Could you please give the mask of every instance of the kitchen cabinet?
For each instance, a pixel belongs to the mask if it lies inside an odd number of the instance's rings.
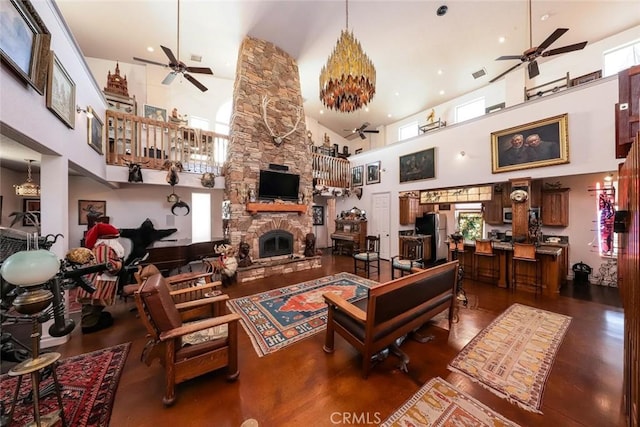
[[[529,197],[530,201],[530,208],[540,208],[542,201],[542,180],[532,180],[530,184],[530,193]]]
[[[400,225],[411,225],[415,224],[415,219],[419,214],[420,206],[418,197],[405,196],[407,197],[399,197],[399,221]]]
[[[504,182],[506,183],[502,183],[502,207],[510,207],[512,206],[512,202],[510,198],[511,188],[511,183],[509,182]]]
[[[543,226],[552,226],[567,227],[569,224],[569,188],[561,188],[559,189],[542,190],[541,195],[541,217]]]
[[[503,208],[502,191],[498,191],[494,186],[492,197],[492,200],[483,202],[483,215],[485,223],[492,225],[503,225]]]

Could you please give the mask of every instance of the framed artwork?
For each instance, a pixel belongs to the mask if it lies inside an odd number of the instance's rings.
[[[53,51],[50,51],[50,58],[46,102],[47,107],[70,128],[75,128],[76,105],[75,98],[75,84],[66,71]]]
[[[587,74],[571,79],[570,84],[571,87],[576,86],[596,80],[601,78],[602,76],[602,70],[600,70]]]
[[[41,216],[40,210],[41,208],[40,199],[23,199],[23,213],[29,212],[33,212],[39,224]],[[23,216],[22,221],[22,226],[36,226],[31,221],[31,219],[27,216]]]
[[[366,165],[367,171],[367,176],[366,183],[367,185],[371,184],[380,183],[381,179],[380,178],[380,169],[381,161],[370,163]]]
[[[0,2],[0,23],[3,29],[0,33],[0,59],[21,79],[33,87],[39,94],[43,95],[45,91],[49,61],[51,35],[30,2],[26,0],[8,0]]]
[[[399,159],[400,183],[435,178],[435,148],[431,148],[422,151],[402,156]]]
[[[88,129],[88,144],[96,151],[100,154],[103,154],[103,122],[98,118],[97,114],[92,107],[88,106],[86,112],[91,113],[92,117],[87,117]]]
[[[106,216],[106,201],[86,200],[78,200],[78,225],[88,225],[87,213],[94,213],[98,216]]]
[[[438,210],[441,211],[450,211],[451,209],[451,205],[449,204],[439,204],[438,206]]]
[[[560,115],[491,133],[492,163],[492,173],[498,173],[546,166],[569,163],[568,130],[568,114]]]
[[[363,180],[364,172],[364,167],[365,166],[361,165],[352,168],[351,181],[351,186],[354,187],[362,186],[364,182]]]
[[[158,121],[162,121],[167,122],[167,110],[163,108],[152,106],[153,105],[144,104],[143,109],[144,117],[150,119]]]
[[[324,206],[312,206],[313,225],[324,225]]]

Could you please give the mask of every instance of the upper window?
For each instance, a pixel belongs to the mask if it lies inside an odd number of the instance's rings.
[[[616,74],[619,72],[632,66],[640,64],[640,41],[636,41],[626,45],[604,52],[604,77]]]
[[[485,101],[484,97],[482,97],[457,106],[455,108],[455,119],[456,123],[457,123],[477,117],[481,116],[485,114]]]
[[[416,121],[399,127],[398,132],[398,139],[399,141],[407,139],[414,137],[418,135],[418,122]]]

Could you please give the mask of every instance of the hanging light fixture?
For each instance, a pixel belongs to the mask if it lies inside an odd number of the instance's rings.
[[[40,191],[40,185],[33,183],[31,176],[31,164],[34,160],[26,160],[28,163],[28,175],[27,179],[24,183],[19,185],[15,185],[15,192],[17,196],[30,197],[40,197],[41,192]]]
[[[353,112],[367,105],[373,98],[375,91],[376,71],[371,61],[363,51],[359,42],[349,30],[348,23],[348,0],[346,0],[346,29],[342,31],[335,48],[329,57],[326,65],[322,68],[320,76],[320,99],[325,106],[331,109],[342,112]]]

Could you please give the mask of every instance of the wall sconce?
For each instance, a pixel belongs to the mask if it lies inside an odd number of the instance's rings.
[[[87,118],[92,118],[94,117],[93,110],[89,107],[85,108],[87,109],[82,109],[78,104],[76,107],[77,114],[82,112],[86,114],[87,116]]]
[[[459,160],[460,159],[463,159],[466,155],[465,151],[460,151],[458,155]]]

